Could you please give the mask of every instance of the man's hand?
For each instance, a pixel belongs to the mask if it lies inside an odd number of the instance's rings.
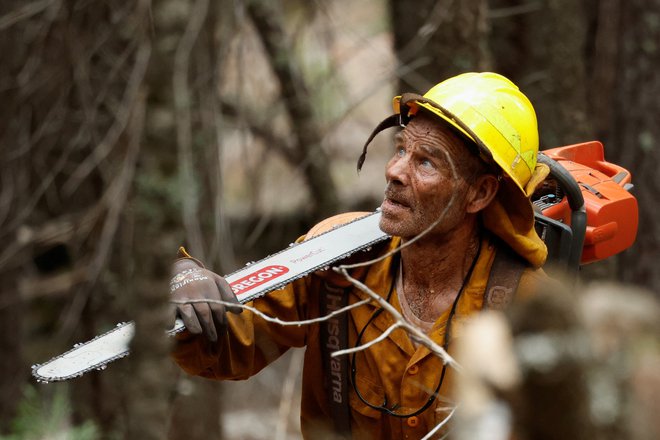
[[[200,266],[195,260],[186,258],[178,260],[174,263],[172,270],[173,276],[170,282],[170,291],[173,299],[178,301],[195,300],[220,300],[239,304],[229,285],[226,280],[213,272]],[[219,334],[224,334],[227,328],[226,311],[239,314],[243,310],[239,307],[226,306],[216,303],[197,302],[188,304],[176,304],[177,313],[184,323],[187,330],[193,334],[204,334],[211,341],[216,342]]]

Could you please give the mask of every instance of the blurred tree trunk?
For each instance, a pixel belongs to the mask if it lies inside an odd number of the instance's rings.
[[[25,140],[30,138],[29,130],[17,122],[23,120],[25,111],[22,107],[21,96],[15,92],[19,82],[18,78],[29,57],[28,51],[18,49],[25,26],[12,26],[10,22],[1,27],[0,50],[3,54],[7,54],[0,65],[0,98],[4,104],[0,107],[0,240],[3,244],[3,248],[0,252],[0,351],[2,359],[0,363],[0,435],[9,433],[27,378],[27,372],[22,350],[24,333],[25,310],[18,286],[19,274],[23,274],[29,260],[29,249],[18,244],[18,229],[9,227],[17,219],[17,213],[23,211],[29,203],[29,194],[26,190],[28,183],[29,160],[26,154],[21,154],[21,146],[28,147]],[[6,1],[0,5],[0,17],[8,18],[20,8],[22,1]],[[14,252],[8,252],[14,246]]]
[[[593,139],[593,118],[588,116],[586,56],[590,22],[585,1],[561,0],[544,0],[530,3],[526,8],[520,8],[519,2],[508,0],[495,0],[493,4],[492,16],[494,32],[498,34],[498,45],[494,47],[494,57],[498,71],[510,76],[528,96],[535,106],[539,123],[541,149],[564,145]]]
[[[139,291],[143,296],[145,306],[167,292],[166,280],[169,263],[173,260],[178,245],[185,244],[188,250],[219,273],[232,265],[228,230],[222,209],[221,124],[218,98],[220,78],[220,63],[233,29],[233,2],[196,1],[155,4],[153,13],[157,39],[148,77],[150,92],[147,110],[149,120],[146,133],[143,156],[145,166],[139,180],[136,200],[135,241],[136,253],[150,261],[154,272],[143,274],[147,283]],[[133,439],[143,437],[195,440],[221,437],[220,413],[221,383],[187,377],[173,368],[161,345],[160,354],[142,344],[135,360],[145,364],[143,381],[151,381],[151,385],[139,385],[130,395],[148,393],[146,388],[160,390],[161,395],[143,402],[129,416],[137,422],[129,433]],[[160,320],[146,308],[142,308],[148,326],[144,334],[143,344],[147,344],[160,334],[172,316],[167,314]],[[153,430],[147,433],[140,423],[139,413],[148,409],[151,404],[161,410],[152,412]],[[176,380],[176,388],[157,387],[156,382]],[[180,238],[176,224],[184,224],[185,240]],[[147,292],[155,292],[152,300]]]
[[[3,271],[0,275],[0,351],[3,360],[0,364],[0,435],[9,433],[10,427],[22,394],[22,387],[26,380],[25,367],[21,347],[23,333],[22,329],[24,309],[18,295],[18,287],[16,283],[16,278]]]
[[[490,29],[488,17],[488,0],[469,0],[465,1],[441,0],[404,1],[390,0],[389,5],[394,41],[394,48],[400,64],[398,70],[400,85],[398,90],[423,93],[440,81],[462,72],[478,70],[488,70],[491,65],[490,51],[487,43]]]
[[[635,245],[620,257],[618,275],[621,280],[645,286],[656,292],[660,291],[660,273],[657,269],[657,263],[660,259],[660,226],[655,209],[660,193],[660,183],[656,166],[660,160],[660,126],[657,121],[660,110],[660,102],[657,98],[660,92],[660,1],[622,0],[618,2],[608,1],[602,2],[600,17],[612,20],[609,11],[618,9],[620,20],[617,27],[610,26],[611,31],[618,29],[619,44],[612,47],[612,43],[601,45],[601,59],[597,58],[593,70],[612,68],[604,65],[616,50],[616,77],[603,82],[615,85],[616,93],[609,93],[608,89],[602,89],[611,100],[607,103],[611,110],[612,123],[605,119],[600,125],[605,143],[608,147],[608,159],[630,169],[636,186],[633,192],[637,197],[640,209],[640,220],[638,236]],[[607,41],[613,39],[605,30],[598,35]]]
[[[125,291],[128,295],[126,299],[131,316],[136,324],[136,332],[131,345],[132,353],[126,365],[130,368],[126,385],[123,389],[126,406],[126,438],[137,439],[162,439],[166,437],[169,411],[169,397],[172,391],[174,380],[171,369],[165,367],[169,344],[163,330],[173,321],[167,302],[169,269],[171,251],[161,237],[169,231],[163,229],[162,222],[167,216],[166,212],[155,212],[143,209],[144,205],[159,206],[159,198],[139,185],[133,201],[135,207],[134,240],[134,265],[133,280],[129,281]],[[135,107],[133,116],[134,142],[140,144],[145,110],[144,105]],[[160,162],[156,160],[144,164],[141,169],[142,177],[161,174]],[[142,155],[146,157],[158,157],[159,146],[147,141],[142,148]]]
[[[101,2],[14,2],[1,8],[2,47],[8,55],[0,67],[0,91],[3,101],[0,135],[1,148],[0,235],[4,246],[0,250],[0,316],[4,330],[0,336],[2,352],[0,423],[5,431],[19,401],[29,371],[21,355],[40,361],[68,349],[74,341],[88,340],[121,320],[134,317],[138,326],[132,357],[102,374],[94,372],[71,382],[73,424],[93,419],[104,437],[166,438],[175,370],[167,357],[167,341],[162,337],[164,328],[171,324],[172,314],[166,310],[168,269],[178,245],[183,243],[180,224],[185,224],[190,246],[202,256],[209,252],[220,252],[219,238],[226,233],[219,214],[203,224],[195,223],[201,209],[193,203],[193,212],[181,209],[182,194],[207,204],[203,210],[218,214],[220,148],[218,144],[218,52],[216,34],[220,7],[205,0],[194,2],[160,2],[152,8],[150,0],[124,2],[109,0]],[[194,397],[197,407],[208,409],[210,423],[201,423],[207,436],[220,437],[218,385],[204,385],[202,394]],[[174,184],[179,175],[202,169],[191,182],[189,173]],[[31,319],[23,334],[21,322],[27,313]],[[191,87],[194,99],[180,98]],[[209,246],[200,239],[210,230]],[[189,135],[194,129],[197,142],[194,146]],[[189,416],[199,421],[200,410]],[[184,418],[183,427],[192,424]]]
[[[2,188],[0,198],[0,278],[10,277],[0,293],[4,304],[0,307],[3,323],[13,329],[2,333],[2,338],[11,338],[11,343],[3,343],[3,367],[7,368],[0,380],[13,382],[2,393],[3,418],[20,402],[20,393],[30,372],[20,355],[39,361],[71,346],[72,339],[84,340],[98,332],[115,308],[107,306],[107,291],[99,280],[108,263],[113,234],[116,230],[118,214],[126,195],[126,182],[112,165],[121,165],[127,149],[112,150],[121,135],[127,116],[125,103],[132,101],[132,89],[117,85],[117,78],[127,58],[106,49],[114,44],[121,47],[123,36],[108,32],[107,19],[113,9],[115,21],[121,22],[131,5],[100,1],[93,6],[60,2],[16,2],[2,3],[0,26],[5,57],[0,69],[0,88],[3,102],[0,129]],[[101,303],[107,313],[95,321],[93,329],[83,328],[83,318]],[[96,387],[89,400],[80,406],[93,413],[99,407],[101,390]],[[90,388],[87,383],[74,384],[74,388]],[[97,413],[97,420],[107,419]],[[11,344],[20,344],[21,351]]]
[[[167,175],[164,165],[170,161],[172,154],[148,137],[144,138],[145,120],[148,111],[147,90],[149,79],[148,74],[140,88],[139,98],[131,110],[131,121],[127,128],[127,141],[130,149],[139,153],[140,167],[134,194],[130,201],[130,213],[124,218],[130,222],[130,230],[134,231],[129,265],[131,277],[125,280],[124,300],[136,327],[135,335],[131,343],[131,355],[123,366],[127,368],[126,383],[122,388],[126,419],[124,437],[132,439],[162,439],[166,437],[170,403],[169,398],[175,385],[172,370],[166,367],[169,342],[164,332],[173,319],[167,302],[169,270],[172,252],[167,237],[172,234],[172,211],[158,193],[140,182],[154,180]],[[142,58],[152,63],[152,51],[161,41],[150,37],[151,0],[140,0],[134,13],[135,37],[137,42],[136,63]],[[150,63],[149,70],[153,71],[154,64]],[[129,182],[135,182],[132,175]],[[152,92],[160,92],[157,88]]]

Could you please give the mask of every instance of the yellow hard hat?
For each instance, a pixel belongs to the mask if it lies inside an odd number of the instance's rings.
[[[525,192],[525,187],[535,169],[539,143],[537,121],[534,109],[527,97],[510,80],[496,73],[485,72],[483,73],[465,73],[446,80],[433,87],[423,96],[412,94],[405,94],[395,97],[393,103],[395,112],[404,117],[414,115],[420,107],[440,117],[477,144],[482,155],[496,163],[505,174],[509,176],[520,190]]]

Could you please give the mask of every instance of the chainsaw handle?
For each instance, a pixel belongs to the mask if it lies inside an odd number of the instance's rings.
[[[542,153],[538,153],[537,161],[549,167],[551,176],[557,180],[563,190],[570,208],[571,208],[571,229],[573,234],[568,261],[568,270],[577,270],[579,269],[586,232],[587,226],[587,220],[586,209],[583,194],[577,182],[573,177],[559,162]]]
[[[556,179],[561,186],[567,198],[567,200],[572,211],[578,211],[582,208],[584,208],[584,198],[581,189],[571,174],[557,161],[542,153],[538,153],[537,161],[548,166],[550,170],[550,174]]]

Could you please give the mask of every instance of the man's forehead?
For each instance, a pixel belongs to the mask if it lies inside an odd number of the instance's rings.
[[[425,153],[430,156],[435,157],[442,159],[447,157],[448,151],[450,151],[454,149],[441,144],[435,142],[421,142],[416,146]],[[403,136],[403,132],[399,132],[395,137],[395,143],[403,143],[405,140]]]
[[[435,155],[444,155],[443,151],[449,151],[458,153],[469,152],[465,144],[452,129],[440,121],[425,115],[416,115],[404,129],[396,134],[394,138],[395,142],[414,141],[420,141],[420,147],[426,147],[425,150]]]

